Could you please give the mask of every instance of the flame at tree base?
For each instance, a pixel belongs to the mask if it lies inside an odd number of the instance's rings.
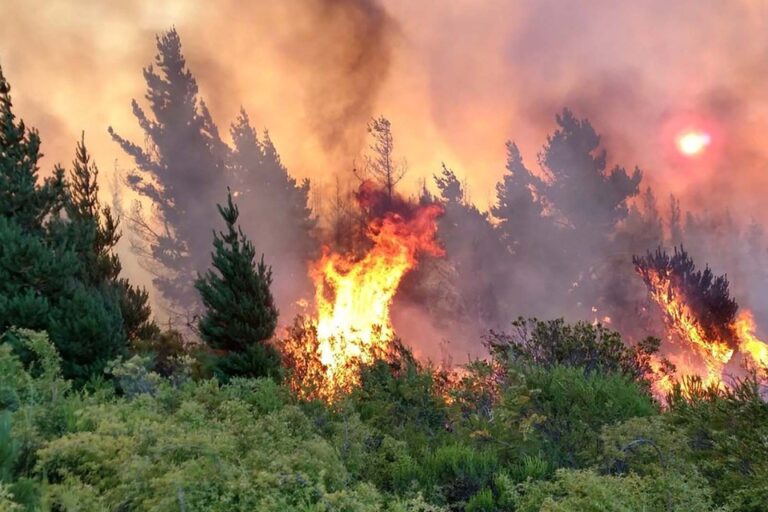
[[[644,259],[635,258],[636,269],[642,276],[653,300],[661,309],[672,340],[678,339],[683,352],[667,354],[668,360],[674,364],[677,376],[682,378],[700,376],[703,387],[726,387],[724,370],[736,354],[741,354],[749,365],[764,369],[768,366],[768,345],[755,336],[756,326],[750,311],[735,312],[738,307],[728,294],[728,284],[725,278],[712,279],[711,271],[696,273],[692,263],[683,250],[670,259],[660,252]],[[719,293],[720,301],[714,303],[730,313],[718,316],[712,309],[692,306],[692,297],[686,295],[686,285],[699,282],[708,298]],[[651,364],[655,376],[654,391],[659,396],[664,396],[673,389],[675,382],[669,368],[664,368],[661,359],[654,359]],[[729,318],[717,324],[715,318]],[[674,270],[682,268],[679,275]],[[708,327],[703,323],[709,321]]]
[[[402,279],[417,263],[417,254],[442,255],[442,250],[436,242],[437,219],[442,213],[442,208],[435,204],[415,207],[399,203],[397,212],[390,211],[369,223],[366,235],[371,243],[370,249],[361,257],[333,252],[327,247],[323,249],[322,256],[310,266],[310,274],[315,286],[316,318],[299,320],[291,331],[283,348],[288,365],[295,372],[291,385],[300,396],[331,401],[357,384],[359,365],[368,363],[385,354],[395,334],[390,319],[390,307]],[[363,201],[371,201],[371,190],[364,185],[357,199]]]

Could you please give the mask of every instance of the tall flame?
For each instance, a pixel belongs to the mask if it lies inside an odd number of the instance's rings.
[[[671,279],[653,270],[649,270],[649,286],[652,299],[664,310],[667,325],[696,351],[702,358],[707,370],[707,374],[704,380],[706,385],[721,383],[722,368],[730,361],[734,351],[727,340],[708,338],[690,307],[685,301],[683,296],[674,289]]]
[[[736,350],[753,363],[760,367],[768,366],[768,346],[754,335],[755,325],[751,312],[742,310],[733,322],[731,332],[735,333],[737,340],[721,339],[707,335],[682,293],[675,289],[670,277],[649,269],[647,277],[651,297],[661,308],[664,313],[666,325],[683,341],[685,346],[691,347],[704,363],[706,374],[701,376],[705,386],[724,386],[723,371],[726,364],[730,362]],[[681,376],[697,374],[696,365],[687,354],[671,357],[677,368],[677,373]],[[656,384],[656,389],[661,395],[670,390],[673,384],[668,377],[662,376]]]
[[[316,317],[313,322],[316,332],[316,346],[309,349],[315,352],[314,357],[302,373],[320,380],[315,385],[314,395],[327,400],[352,387],[357,381],[357,362],[366,363],[387,349],[395,334],[390,319],[390,307],[404,275],[417,265],[417,256],[421,253],[441,256],[442,250],[436,241],[437,219],[442,214],[442,207],[436,204],[405,208],[402,213],[388,212],[368,223],[366,235],[372,245],[362,257],[335,252],[326,246],[320,258],[310,265],[310,275],[315,286],[315,299]],[[297,350],[308,350],[305,345]]]

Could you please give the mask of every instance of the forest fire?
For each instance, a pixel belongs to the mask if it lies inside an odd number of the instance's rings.
[[[738,306],[728,293],[728,282],[724,276],[715,278],[708,267],[703,271],[696,271],[692,261],[684,251],[676,249],[672,258],[660,251],[642,258],[635,258],[635,265],[648,287],[651,298],[661,309],[671,338],[675,337],[681,341],[686,350],[680,357],[673,357],[678,377],[700,375],[705,386],[725,386],[723,370],[736,353],[741,353],[752,363],[761,367],[768,364],[768,346],[754,335],[755,325],[751,313],[747,311],[737,312]],[[674,383],[668,378],[661,378],[656,384],[657,392],[668,392]],[[705,374],[701,375],[696,363],[687,349],[691,349],[704,365]]]
[[[654,271],[649,271],[649,287],[652,298],[663,310],[667,324],[678,336],[692,347],[702,358],[707,370],[707,374],[704,380],[705,384],[719,384],[721,380],[722,369],[730,360],[734,351],[730,343],[726,340],[718,338],[710,338],[698,322],[691,308],[684,298],[674,286],[670,278]],[[681,369],[683,373],[688,373],[688,369]]]
[[[351,253],[334,252],[326,245],[320,258],[310,265],[310,275],[315,286],[315,300],[316,316],[312,323],[315,330],[315,339],[307,340],[290,350],[314,351],[316,357],[304,358],[308,367],[303,368],[302,374],[320,380],[320,389],[314,391],[314,395],[330,400],[340,391],[348,390],[356,381],[356,364],[370,362],[375,355],[385,352],[394,335],[390,319],[390,306],[404,274],[416,266],[418,253],[441,255],[442,250],[435,240],[437,228],[436,219],[442,214],[442,207],[436,204],[413,206],[398,202],[388,204],[385,213],[372,219],[368,224],[365,235],[369,243],[368,250],[361,256]],[[381,194],[364,183],[357,195],[358,202],[368,211],[376,211],[381,205]]]
[[[757,338],[754,334],[756,326],[751,312],[745,311],[740,314],[736,322],[735,327],[740,342],[739,349],[741,352],[752,359],[753,363],[761,367],[768,367],[768,345]]]

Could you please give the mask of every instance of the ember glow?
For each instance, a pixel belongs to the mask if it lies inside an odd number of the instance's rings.
[[[315,286],[315,295],[317,352],[314,364],[322,367],[305,369],[307,375],[323,375],[317,395],[322,398],[331,399],[339,393],[347,390],[357,382],[357,364],[370,362],[377,355],[385,352],[394,335],[390,317],[390,308],[403,276],[417,265],[419,253],[425,253],[438,256],[443,252],[435,239],[437,228],[436,220],[443,211],[439,205],[431,204],[403,213],[388,212],[381,218],[374,219],[369,223],[366,235],[372,245],[361,258],[353,254],[335,252],[326,246],[321,257],[311,265],[310,274]]]
[[[676,142],[679,151],[686,156],[694,156],[699,154],[709,146],[711,142],[711,138],[710,134],[703,131],[692,130],[682,133],[677,137]]]

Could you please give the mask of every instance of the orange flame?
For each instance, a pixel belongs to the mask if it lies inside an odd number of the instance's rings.
[[[751,312],[745,311],[740,314],[735,323],[735,328],[740,341],[739,350],[751,359],[753,363],[762,368],[768,367],[768,345],[759,339],[753,334],[755,330],[755,323]]]
[[[673,389],[674,385],[674,381],[672,377],[665,367],[662,359],[656,355],[652,355],[650,361],[651,373],[653,378],[652,383],[652,390],[655,396],[662,398],[666,397]]]
[[[727,340],[707,338],[704,331],[684,298],[673,289],[672,281],[667,276],[663,276],[654,271],[649,271],[649,276],[651,296],[664,311],[667,324],[680,338],[692,346],[702,358],[708,372],[704,379],[706,385],[721,383],[722,369],[731,358],[733,354],[733,350]]]
[[[704,386],[724,386],[723,371],[725,365],[731,361],[735,351],[733,347],[759,365],[764,366],[768,365],[768,345],[754,336],[755,324],[750,311],[741,311],[732,326],[737,339],[731,340],[708,337],[681,293],[677,293],[669,277],[650,270],[648,277],[651,298],[662,308],[668,328],[675,334],[701,358],[705,368],[705,374],[701,375]],[[699,374],[696,363],[691,360],[689,353],[669,356],[675,365],[680,376]],[[672,389],[673,382],[668,376],[660,376],[654,387],[658,394],[663,395]],[[655,374],[660,375],[657,368],[653,368]]]
[[[315,384],[315,396],[330,400],[340,392],[348,390],[358,382],[356,363],[366,363],[372,361],[376,355],[385,352],[394,335],[390,317],[390,307],[402,279],[407,272],[416,266],[418,253],[427,253],[437,256],[443,252],[435,240],[437,229],[436,220],[443,211],[439,204],[424,205],[404,215],[388,212],[383,217],[369,222],[367,236],[373,245],[360,259],[353,255],[336,253],[325,247],[321,257],[310,265],[310,275],[315,285],[316,331],[316,346],[309,349],[316,352],[312,365],[320,367],[304,369],[303,374],[321,376],[321,382]]]

